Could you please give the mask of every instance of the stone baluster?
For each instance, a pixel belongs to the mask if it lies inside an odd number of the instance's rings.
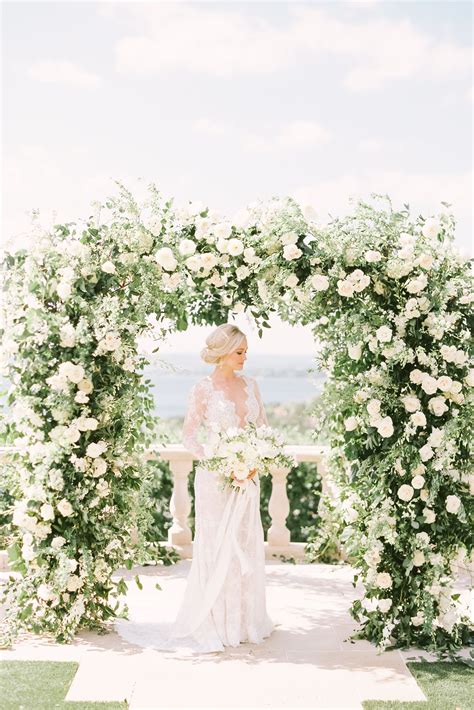
[[[272,520],[272,524],[267,533],[267,540],[269,547],[283,547],[290,545],[290,532],[286,525],[286,519],[289,513],[290,509],[289,501],[287,493],[286,479],[290,469],[281,467],[275,467],[272,472],[272,492],[269,503],[269,512]]]

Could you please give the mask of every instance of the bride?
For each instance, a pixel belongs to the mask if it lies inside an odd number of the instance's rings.
[[[174,637],[192,637],[204,650],[223,650],[225,646],[238,646],[240,642],[259,643],[272,632],[274,625],[266,611],[264,537],[260,514],[260,485],[258,473],[254,476],[255,486],[248,486],[243,494],[229,488],[219,491],[215,475],[206,469],[204,460],[200,462],[195,474],[195,534],[192,564],[183,601],[173,628]],[[205,454],[205,448],[198,440],[199,427],[202,423],[208,437],[213,431],[234,427],[243,428],[247,423],[268,424],[258,386],[254,378],[239,375],[234,371],[243,369],[247,351],[246,335],[236,325],[224,324],[215,329],[206,340],[207,347],[200,352],[204,362],[216,365],[214,372],[194,385],[191,391],[183,428],[183,440],[187,449],[201,460]]]
[[[247,342],[245,334],[234,324],[222,324],[207,337],[201,356],[206,363],[216,365],[213,372],[196,383],[191,389],[183,427],[183,441],[186,447],[199,461],[195,475],[195,532],[192,561],[183,597],[173,623],[155,623],[145,631],[141,623],[140,646],[146,635],[154,649],[195,653],[221,652],[228,646],[237,647],[241,642],[260,643],[276,628],[266,610],[264,537],[260,513],[260,484],[258,472],[252,477],[256,485],[248,486],[243,493],[230,488],[220,489],[215,474],[205,467],[205,444],[200,442],[200,437],[208,440],[214,432],[232,427],[244,428],[247,423],[268,424],[256,379],[235,372],[242,369],[246,360]],[[120,622],[119,633],[133,643],[137,632],[125,622]]]

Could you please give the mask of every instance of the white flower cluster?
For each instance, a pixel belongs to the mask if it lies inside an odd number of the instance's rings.
[[[270,427],[248,424],[245,429],[231,428],[224,431],[216,431],[204,446],[206,458],[206,467],[217,474],[222,488],[229,486],[243,493],[253,481],[255,475],[262,476],[271,474],[272,466],[284,466],[290,468],[296,464],[293,458],[284,452],[283,441],[280,434]]]

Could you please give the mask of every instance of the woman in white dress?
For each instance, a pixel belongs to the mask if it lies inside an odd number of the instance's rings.
[[[243,493],[230,488],[220,490],[215,474],[205,468],[205,444],[199,442],[200,432],[207,441],[215,432],[232,427],[242,428],[249,422],[259,425],[268,424],[256,379],[235,373],[243,368],[247,351],[247,341],[244,333],[234,325],[224,324],[215,329],[206,340],[207,347],[200,352],[205,362],[216,365],[212,374],[201,379],[191,389],[183,429],[183,441],[186,447],[200,461],[195,474],[195,530],[192,561],[183,596],[173,622],[169,612],[171,597],[163,582],[162,600],[158,596],[151,609],[145,603],[132,610],[128,621],[116,621],[118,633],[130,642],[160,650],[190,654],[224,651],[227,646],[235,647],[244,642],[259,644],[276,628],[266,610],[264,536],[260,513],[260,483],[257,471],[252,477],[256,485],[249,485]]]
[[[172,638],[182,641],[202,652],[221,651],[227,646],[237,646],[242,642],[261,643],[275,627],[266,610],[264,537],[260,513],[260,484],[258,472],[252,477],[256,484],[248,487],[242,494],[229,488],[220,491],[215,475],[205,468],[205,460],[201,460],[195,474],[195,532],[192,563],[182,603],[172,629]],[[225,324],[215,329],[208,337],[201,355],[205,362],[216,365],[213,373],[197,382],[191,391],[183,428],[183,440],[187,449],[200,459],[205,456],[204,446],[198,440],[201,425],[206,438],[213,432],[231,427],[243,428],[249,422],[259,425],[268,424],[256,379],[235,373],[243,368],[246,359],[247,343],[245,334],[235,325]]]

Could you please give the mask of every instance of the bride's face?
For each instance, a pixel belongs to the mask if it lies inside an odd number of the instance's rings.
[[[221,363],[226,366],[234,370],[242,369],[244,365],[246,358],[248,348],[246,339],[244,339],[237,349],[223,357]]]

